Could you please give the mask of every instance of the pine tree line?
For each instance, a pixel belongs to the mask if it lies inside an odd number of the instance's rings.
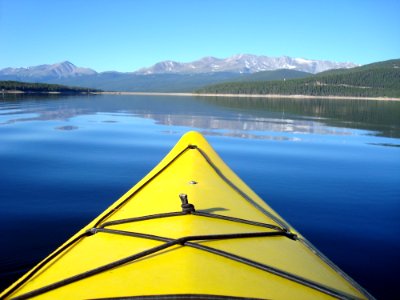
[[[0,91],[19,91],[27,93],[46,93],[50,92],[69,93],[78,93],[93,92],[97,92],[101,90],[87,88],[77,87],[72,87],[61,85],[55,84],[37,83],[33,83],[14,81],[0,81]]]
[[[381,67],[377,64],[370,65],[372,67],[365,66],[347,70],[339,70],[324,72],[316,75],[301,79],[273,81],[241,82],[233,82],[223,83],[206,87],[197,91],[199,93],[207,93],[248,94],[269,94],[292,95],[331,96],[379,97],[400,97],[400,60],[393,60],[391,64],[384,62]]]

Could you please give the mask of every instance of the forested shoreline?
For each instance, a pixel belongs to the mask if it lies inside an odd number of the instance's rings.
[[[196,93],[227,94],[267,94],[290,95],[329,96],[379,97],[400,97],[400,60],[391,60],[389,61],[367,65],[360,67],[349,69],[334,70],[320,73],[306,78],[285,80],[273,81],[235,82],[230,82],[213,85],[197,90]]]
[[[0,81],[0,91],[3,93],[48,93],[77,94],[86,93],[101,92],[101,90],[89,88],[77,87],[73,87],[62,85],[57,84],[37,83],[32,83],[16,81]]]

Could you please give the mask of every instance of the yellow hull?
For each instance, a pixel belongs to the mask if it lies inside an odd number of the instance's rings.
[[[368,293],[321,254],[299,233],[288,224],[229,169],[199,133],[189,131],[171,151],[151,172],[104,212],[0,295],[2,299],[76,299],[133,298],[141,296],[147,299],[204,299],[246,298],[268,299],[373,299]]]

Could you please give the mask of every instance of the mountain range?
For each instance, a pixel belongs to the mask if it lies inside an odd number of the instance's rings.
[[[272,80],[305,77],[317,73],[333,69],[345,69],[357,66],[353,63],[345,63],[297,58],[293,58],[285,56],[277,57],[258,56],[249,54],[240,54],[223,59],[212,57],[206,57],[192,62],[184,63],[172,61],[164,61],[147,68],[143,68],[132,72],[119,72],[115,71],[101,72],[88,68],[79,67],[68,61],[59,63],[35,66],[24,68],[7,68],[0,70],[0,80],[12,80],[30,82],[52,83],[107,90],[122,91],[145,91],[176,92],[191,91],[207,85],[226,81],[247,80]]]
[[[200,73],[223,72],[246,73],[253,73],[263,71],[268,71],[280,69],[288,69],[306,72],[315,74],[324,71],[332,69],[351,68],[357,66],[356,64],[347,62],[348,63],[341,63],[329,61],[313,60],[298,58],[292,58],[287,56],[277,57],[259,56],[248,54],[238,54],[225,59],[221,59],[213,57],[205,57],[199,60],[187,63],[183,63],[172,61],[166,61],[160,62],[148,68],[143,68],[135,72],[137,74],[153,74],[176,73]]]

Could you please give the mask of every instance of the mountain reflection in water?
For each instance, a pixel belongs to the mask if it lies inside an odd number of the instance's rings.
[[[254,139],[298,140],[302,137],[289,135],[295,134],[348,135],[357,134],[357,129],[366,130],[368,134],[389,137],[400,137],[400,103],[396,102],[352,100],[306,99],[275,99],[204,97],[165,97],[143,96],[91,96],[89,97],[53,97],[46,100],[46,97],[20,99],[15,99],[15,104],[4,107],[0,110],[1,117],[0,124],[41,120],[47,121],[51,120],[66,121],[77,116],[99,114],[105,114],[109,119],[101,121],[110,123],[118,121],[112,119],[112,114],[131,116],[153,120],[159,125],[191,127],[217,135]],[[24,105],[16,105],[21,101],[25,101]],[[57,128],[70,128],[63,126]],[[15,107],[19,110],[16,114]]]

